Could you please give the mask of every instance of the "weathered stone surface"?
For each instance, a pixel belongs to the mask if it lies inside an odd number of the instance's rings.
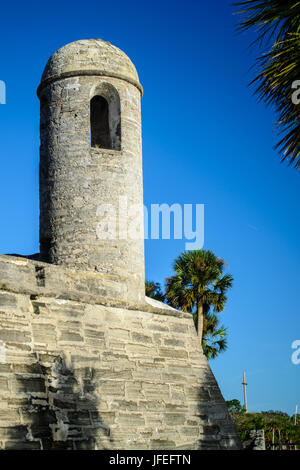
[[[124,52],[101,40],[84,40],[69,44],[55,53],[48,62],[38,92],[41,102],[40,192],[40,234],[41,256],[0,256],[0,449],[45,449],[50,450],[117,449],[238,449],[240,443],[221,394],[198,341],[191,316],[144,296],[144,261],[142,199],[142,166],[140,101],[142,89],[134,66]],[[136,240],[124,235],[115,239],[97,237],[100,205],[112,204],[119,209],[120,198],[126,196],[128,204],[139,209],[134,215],[124,212],[119,218],[119,229],[135,221],[141,233]],[[108,101],[108,132],[93,137],[91,130],[100,124],[92,119],[93,110],[94,96]],[[98,138],[110,148],[97,148],[96,142]]]
[[[140,217],[136,232],[141,234],[138,238],[129,232],[130,226],[135,223],[137,210],[142,214],[142,164],[140,99],[142,90],[134,65],[122,51],[99,38],[73,42],[56,51],[47,63],[38,92],[41,103],[40,192],[40,233],[41,259],[75,269],[111,275],[119,280],[118,298],[126,297],[137,302],[144,302],[144,261],[143,216]],[[106,100],[109,110],[110,137],[114,144],[111,148],[108,142],[101,148],[94,147],[91,132],[91,102],[95,96]],[[105,207],[110,204],[117,216],[114,238],[97,236],[97,229],[103,218]],[[39,265],[35,274],[37,285],[42,286],[47,283],[47,271]],[[90,290],[98,291],[98,287],[90,280]],[[120,202],[125,199],[127,208]],[[129,215],[134,208],[135,214]]]
[[[252,450],[257,451],[262,450],[266,450],[266,448],[264,431],[263,429],[261,430],[251,430],[250,432],[247,440],[243,442],[243,448],[247,450]]]
[[[7,362],[0,367],[0,440],[2,448],[47,449],[148,449],[206,449],[239,448],[239,442],[219,389],[198,343],[195,330],[189,328],[193,321],[191,317],[177,317],[167,311],[164,315],[142,310],[132,310],[82,302],[51,297],[45,285],[46,297],[39,290],[34,301],[44,306],[38,316],[32,308],[32,302],[26,288],[30,281],[19,279],[19,294],[2,291],[2,311],[9,314],[9,330],[18,334],[13,337],[19,341],[3,343],[7,346]],[[152,325],[160,325],[161,347],[155,343],[154,338],[158,333]],[[194,365],[189,359],[191,349],[197,351],[197,360]],[[65,289],[58,274],[56,287],[58,293]],[[125,343],[124,353],[119,351],[119,345]],[[29,350],[19,350],[20,345],[27,345]],[[17,278],[19,265],[13,264]],[[11,260],[7,257],[7,262],[11,274]],[[137,329],[137,320],[142,327]],[[187,334],[188,341],[182,339]]]

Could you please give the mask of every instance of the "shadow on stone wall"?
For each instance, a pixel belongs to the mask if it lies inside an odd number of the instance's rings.
[[[207,386],[200,386],[198,392],[198,416],[202,424],[201,438],[197,441],[196,450],[238,450],[242,449],[236,428],[231,418],[224,400],[217,383],[207,371],[206,373],[206,379],[207,383],[211,382],[211,385]]]
[[[99,411],[99,397],[95,392],[97,386],[94,369],[89,367],[82,368],[75,371],[63,355],[52,359],[51,366],[45,366],[38,362],[26,367],[26,373],[16,375],[15,388],[19,396],[14,400],[21,403],[19,409],[22,419],[22,424],[14,427],[7,428],[5,443],[5,449],[10,450],[36,449],[55,450],[94,450],[97,442],[97,449],[108,449],[113,447],[113,441],[109,425],[101,417]]]
[[[91,367],[79,367],[77,360],[75,369],[73,365],[72,358],[68,353],[59,355],[41,353],[36,355],[36,361],[30,365],[18,363],[11,385],[12,389],[7,412],[7,422],[17,424],[4,430],[5,437],[0,438],[5,443],[4,448],[8,450],[20,450],[39,449],[52,450],[111,449],[120,447],[120,437],[112,435],[111,429],[106,420],[110,419],[111,412],[101,411],[99,391],[99,371]],[[197,400],[197,412],[189,417],[186,430],[188,442],[176,449],[205,450],[240,449],[240,444],[235,428],[217,384],[214,380],[208,368],[201,384],[195,386],[192,398]],[[170,440],[152,440],[153,448],[160,449],[175,449],[175,444],[170,433]],[[21,418],[21,423],[17,421]]]
[[[209,391],[206,387],[201,387],[200,385],[198,393],[198,416],[202,424],[201,435],[202,433],[201,439],[198,440],[196,444],[196,450],[216,450],[220,449],[220,445],[218,437],[220,430],[219,426],[212,424],[209,419],[209,405],[211,398]]]

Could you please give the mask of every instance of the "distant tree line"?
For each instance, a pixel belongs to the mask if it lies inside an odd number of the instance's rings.
[[[289,416],[288,414],[281,411],[263,411],[259,413],[245,413],[245,410],[237,398],[226,402],[228,408],[235,424],[242,442],[248,439],[250,431],[263,429],[265,433],[266,448],[269,449],[275,448],[284,450],[293,446],[298,445],[300,450],[300,415],[294,416],[296,415]]]

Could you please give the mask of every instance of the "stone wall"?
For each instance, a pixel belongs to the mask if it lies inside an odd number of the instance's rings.
[[[191,316],[170,308],[150,299],[142,305],[113,303],[113,291],[119,287],[117,282],[98,274],[84,274],[43,263],[15,257],[0,256],[0,447],[6,449],[238,449],[240,443],[218,386],[200,347]]]
[[[243,449],[250,450],[258,451],[259,450],[266,450],[265,436],[264,429],[260,429],[262,430],[250,430],[248,438],[244,441],[243,442]]]
[[[141,119],[141,88],[134,66],[125,53],[102,40],[83,40],[69,44],[54,53],[46,66],[38,92],[41,104],[40,134],[41,138],[40,157],[40,247],[42,260],[73,269],[114,275],[122,278],[133,301],[142,302],[144,298],[144,247]],[[107,101],[109,108],[109,122],[115,149],[95,148],[91,143],[90,102],[96,96],[100,96]]]

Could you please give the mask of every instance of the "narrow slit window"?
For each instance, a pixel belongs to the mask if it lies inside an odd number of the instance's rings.
[[[111,135],[109,123],[109,105],[106,99],[101,96],[94,96],[90,102],[90,110],[91,132],[91,146],[95,148],[111,149],[113,148]]]

